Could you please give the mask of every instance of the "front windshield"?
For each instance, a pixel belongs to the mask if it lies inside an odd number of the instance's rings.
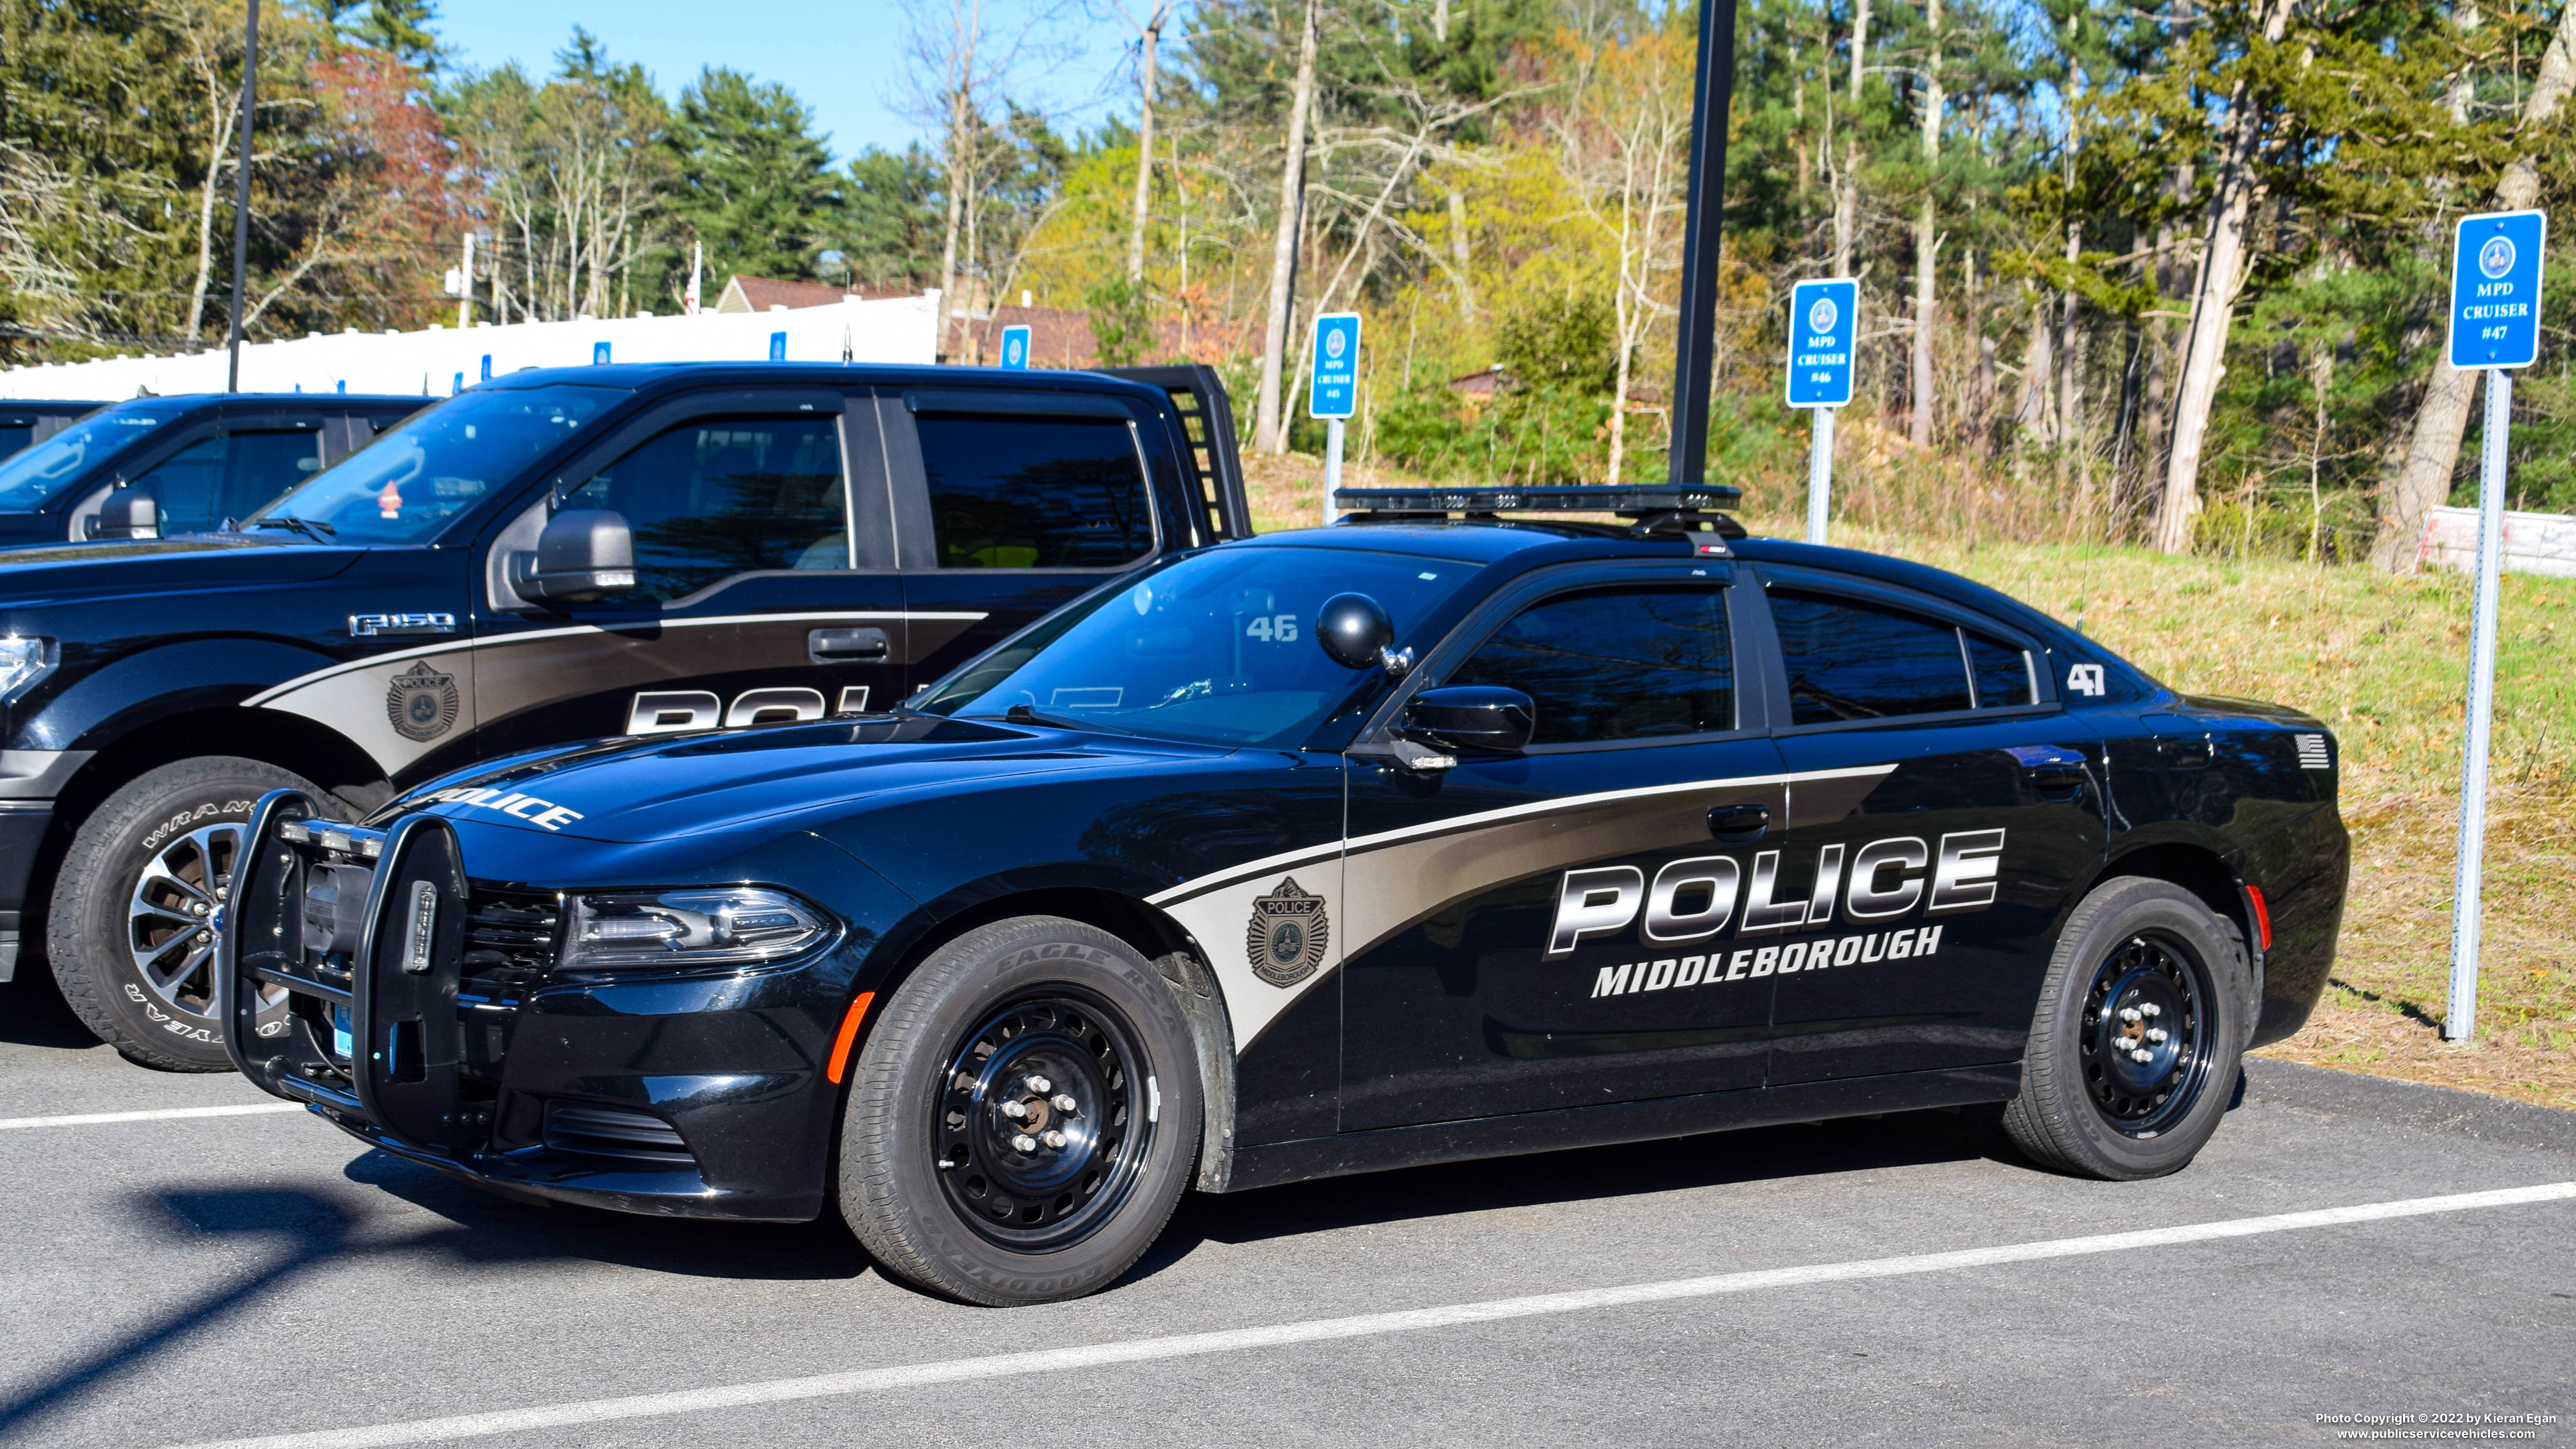
[[[427,542],[453,517],[517,481],[524,469],[629,394],[623,389],[566,384],[522,389],[474,390],[416,414],[349,458],[282,497],[244,522],[243,531],[288,530],[339,543],[400,544]]]
[[[28,512],[150,435],[165,419],[154,411],[128,404],[95,413],[0,463],[0,512]]]
[[[951,678],[915,707],[925,713],[1003,718],[1017,707],[1028,721],[1222,745],[1295,748],[1368,676],[1332,661],[1315,640],[1313,623],[1324,601],[1345,591],[1372,595],[1394,618],[1398,643],[1475,569],[1449,560],[1340,549],[1236,547],[1201,553],[1088,597]]]

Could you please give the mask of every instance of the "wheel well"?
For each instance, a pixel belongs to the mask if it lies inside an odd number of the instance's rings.
[[[41,940],[43,918],[61,861],[80,825],[110,794],[146,772],[185,759],[213,756],[248,758],[299,774],[332,791],[354,808],[365,810],[391,797],[390,782],[362,750],[337,733],[309,719],[282,712],[224,708],[182,712],[158,719],[124,734],[85,763],[68,782],[55,804],[51,825],[25,893],[24,906],[29,921],[23,940]]]
[[[2132,876],[2163,880],[2191,892],[2221,918],[2235,926],[2246,946],[2249,969],[2259,963],[2258,939],[2236,876],[2216,854],[2198,846],[2172,843],[2142,848],[2111,861],[2095,884],[2117,877]]]

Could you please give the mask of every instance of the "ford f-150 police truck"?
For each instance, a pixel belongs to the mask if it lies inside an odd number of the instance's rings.
[[[923,683],[1097,583],[1154,557],[1249,532],[1222,388],[1205,368],[1145,369],[1128,376],[869,367],[693,364],[531,371],[481,386],[419,414],[227,532],[28,548],[0,572],[0,980],[32,933],[81,1019],[132,1059],[166,1068],[216,1070],[228,1065],[210,1013],[213,920],[229,894],[249,809],[266,790],[292,785],[354,813],[473,760],[559,742],[882,713]]]

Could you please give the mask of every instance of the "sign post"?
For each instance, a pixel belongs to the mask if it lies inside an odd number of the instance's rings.
[[[1007,370],[1027,370],[1030,365],[1031,328],[1024,325],[1006,327],[1002,330],[1000,349],[1000,367]]]
[[[1787,406],[1811,410],[1812,439],[1806,541],[1822,545],[1827,540],[1835,411],[1852,400],[1857,316],[1857,281],[1850,278],[1799,281],[1794,285],[1790,306],[1786,385]]]
[[[2546,215],[2538,211],[2464,216],[2455,233],[2450,364],[2460,369],[2484,369],[2486,381],[2481,445],[2480,514],[2471,652],[2466,701],[2466,731],[2450,975],[2444,1037],[2455,1042],[2474,1035],[2482,903],[2483,844],[2493,697],[2503,508],[2506,485],[2513,371],[2537,360]]]
[[[1314,320],[1309,407],[1310,416],[1327,422],[1327,443],[1323,489],[1322,522],[1328,526],[1335,517],[1333,498],[1339,487],[1344,444],[1345,420],[1355,414],[1358,363],[1361,339],[1361,317],[1355,313],[1318,314]]]

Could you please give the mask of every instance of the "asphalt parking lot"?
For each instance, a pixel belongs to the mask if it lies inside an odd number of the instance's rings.
[[[498,1445],[1383,1443],[2320,1444],[2338,1441],[2320,1415],[2568,1415],[2576,1400],[2576,1116],[2259,1061],[2229,1122],[2192,1170],[2159,1182],[2111,1186],[2049,1176],[2012,1160],[1970,1115],[1933,1113],[1396,1173],[1187,1201],[1164,1243],[1117,1289],[1078,1303],[1003,1313],[936,1302],[878,1276],[837,1223],[782,1228],[681,1223],[513,1205],[373,1152],[297,1110],[57,1121],[275,1105],[240,1080],[143,1072],[83,1039],[49,996],[24,984],[0,989],[0,1184],[12,1250],[0,1256],[0,1440],[57,1445],[492,1443]],[[2524,1438],[2491,1424],[2469,1442],[2573,1442],[2561,1421]]]

